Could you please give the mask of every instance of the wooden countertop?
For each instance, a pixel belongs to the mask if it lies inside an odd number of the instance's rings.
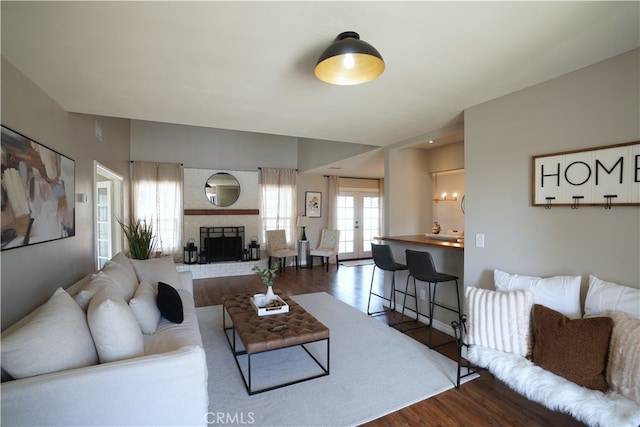
[[[464,243],[438,240],[428,238],[423,234],[421,235],[414,235],[392,236],[377,236],[373,238],[378,240],[401,243],[412,244],[416,245],[440,247],[448,249],[464,250]]]

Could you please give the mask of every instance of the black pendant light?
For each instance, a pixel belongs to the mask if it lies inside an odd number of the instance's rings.
[[[352,85],[364,83],[373,80],[383,73],[385,69],[385,64],[379,52],[371,45],[361,40],[358,33],[350,31],[339,34],[330,46],[320,55],[315,68],[315,74],[319,79],[328,83],[339,85]]]

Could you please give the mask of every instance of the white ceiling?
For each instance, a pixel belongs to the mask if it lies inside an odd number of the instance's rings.
[[[636,48],[640,45],[640,2],[336,2],[201,1],[197,2],[1,2],[2,55],[68,111],[108,116],[383,146],[405,141],[421,142],[437,131],[460,121],[462,110]],[[386,63],[386,72],[375,81],[357,86],[332,86],[316,79],[313,72],[316,59],[338,34],[351,29],[379,50]]]

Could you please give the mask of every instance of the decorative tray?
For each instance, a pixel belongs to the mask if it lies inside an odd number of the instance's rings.
[[[259,306],[253,297],[250,298],[251,304],[256,311],[259,316],[278,314],[289,312],[289,305],[285,303],[286,302],[276,295],[274,301],[268,306]]]

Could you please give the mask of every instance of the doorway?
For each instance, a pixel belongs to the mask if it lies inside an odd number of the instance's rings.
[[[378,192],[368,191],[341,191],[338,196],[337,205],[337,224],[340,231],[340,247],[339,251],[341,259],[358,259],[371,257],[371,244],[375,236],[379,235],[380,225],[380,201]]]
[[[122,218],[122,177],[95,161],[95,177],[94,214],[95,222],[94,226],[95,246],[95,259],[96,269],[101,269],[105,264],[110,259],[122,249],[122,240],[119,225],[115,218]]]

